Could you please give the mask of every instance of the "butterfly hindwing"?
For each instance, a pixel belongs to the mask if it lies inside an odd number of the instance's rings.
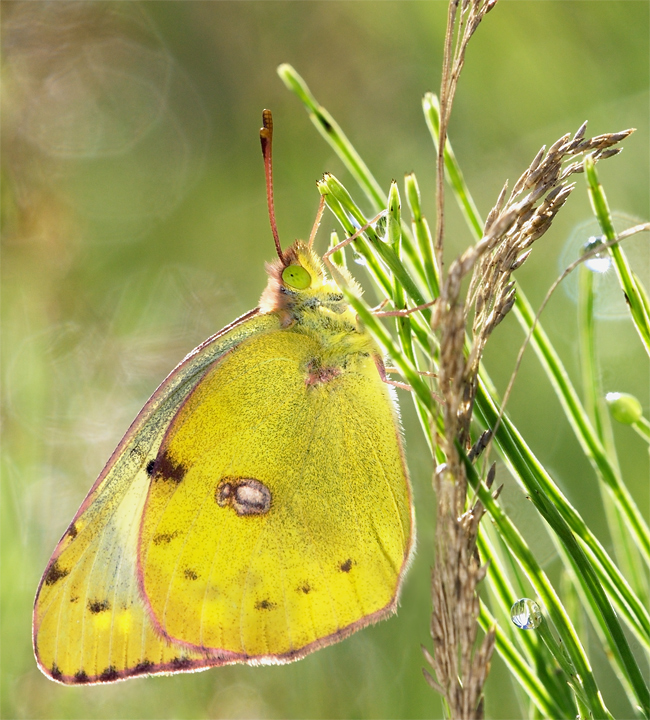
[[[335,368],[313,372],[322,349],[315,337],[279,329],[248,338],[211,369],[180,407],[161,444],[144,513],[139,553],[142,590],[160,633],[199,652],[233,655],[240,660],[278,662],[295,659],[387,614],[395,608],[399,587],[412,544],[411,500],[393,402],[373,358],[364,353],[347,358],[345,372]]]

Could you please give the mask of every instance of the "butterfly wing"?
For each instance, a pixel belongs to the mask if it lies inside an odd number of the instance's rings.
[[[160,448],[143,517],[139,550],[140,582],[159,632],[192,650],[223,655],[227,662],[280,662],[292,660],[339,639],[393,611],[413,543],[411,499],[395,411],[388,386],[380,379],[374,359],[367,354],[351,356],[343,369],[312,371],[320,350],[317,341],[305,335],[279,329],[246,340],[210,370],[180,407]]]
[[[33,637],[35,652],[40,668],[53,679],[67,683],[84,683],[109,681],[140,674],[206,667],[223,660],[207,653],[179,646],[161,635],[152,623],[138,588],[137,569],[137,548],[141,519],[151,479],[151,469],[168,426],[188,395],[210,368],[247,337],[278,326],[277,318],[253,310],[205,342],[186,357],[159,387],[135,420],[86,498],[56,549],[40,583],[34,606]]]

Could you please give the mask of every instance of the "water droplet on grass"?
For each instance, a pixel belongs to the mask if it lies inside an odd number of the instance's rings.
[[[540,607],[537,602],[528,598],[521,598],[514,603],[511,608],[511,619],[514,625],[520,629],[525,630],[535,629],[540,626],[543,619]]]

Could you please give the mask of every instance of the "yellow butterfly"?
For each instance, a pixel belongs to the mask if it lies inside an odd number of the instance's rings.
[[[194,671],[231,663],[283,663],[298,659],[394,612],[414,543],[413,511],[393,389],[387,386],[382,356],[311,248],[322,206],[309,243],[298,241],[282,252],[273,213],[270,111],[265,111],[261,135],[266,167],[268,204],[278,259],[267,266],[269,281],[258,306],[197,347],[175,368],[142,409],[103,470],[55,550],[40,583],[34,606],[33,641],[39,668],[52,679],[67,684],[108,682],[146,674]],[[351,285],[355,283],[344,268],[335,270]]]

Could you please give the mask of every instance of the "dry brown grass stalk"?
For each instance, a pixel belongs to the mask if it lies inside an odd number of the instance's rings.
[[[437,164],[437,219],[435,249],[436,259],[439,268],[443,268],[444,206],[444,192],[439,192],[444,183],[444,149],[447,136],[447,129],[458,81],[465,61],[465,55],[468,44],[483,18],[496,4],[497,0],[449,0],[448,16],[444,50],[440,96],[440,129]]]
[[[469,436],[469,416],[465,410],[471,406],[472,383],[468,384],[464,349],[467,317],[465,305],[460,300],[460,284],[454,284],[458,274],[446,277],[443,293],[434,313],[434,322],[440,331],[439,383],[444,400],[442,406],[445,432],[438,442],[448,461],[436,471],[434,484],[437,498],[436,559],[432,574],[432,611],[431,627],[433,654],[422,648],[436,678],[424,670],[428,683],[443,696],[451,718],[483,718],[483,690],[494,645],[494,631],[489,632],[477,649],[479,602],[477,587],[485,574],[476,549],[478,529],[483,510],[477,505],[465,511],[467,481],[461,459],[455,444],[458,438],[464,448]],[[437,214],[435,252],[439,269],[443,269],[444,203],[444,151],[452,105],[468,42],[484,16],[495,4],[496,0],[450,0],[440,96],[440,122],[437,182]]]

